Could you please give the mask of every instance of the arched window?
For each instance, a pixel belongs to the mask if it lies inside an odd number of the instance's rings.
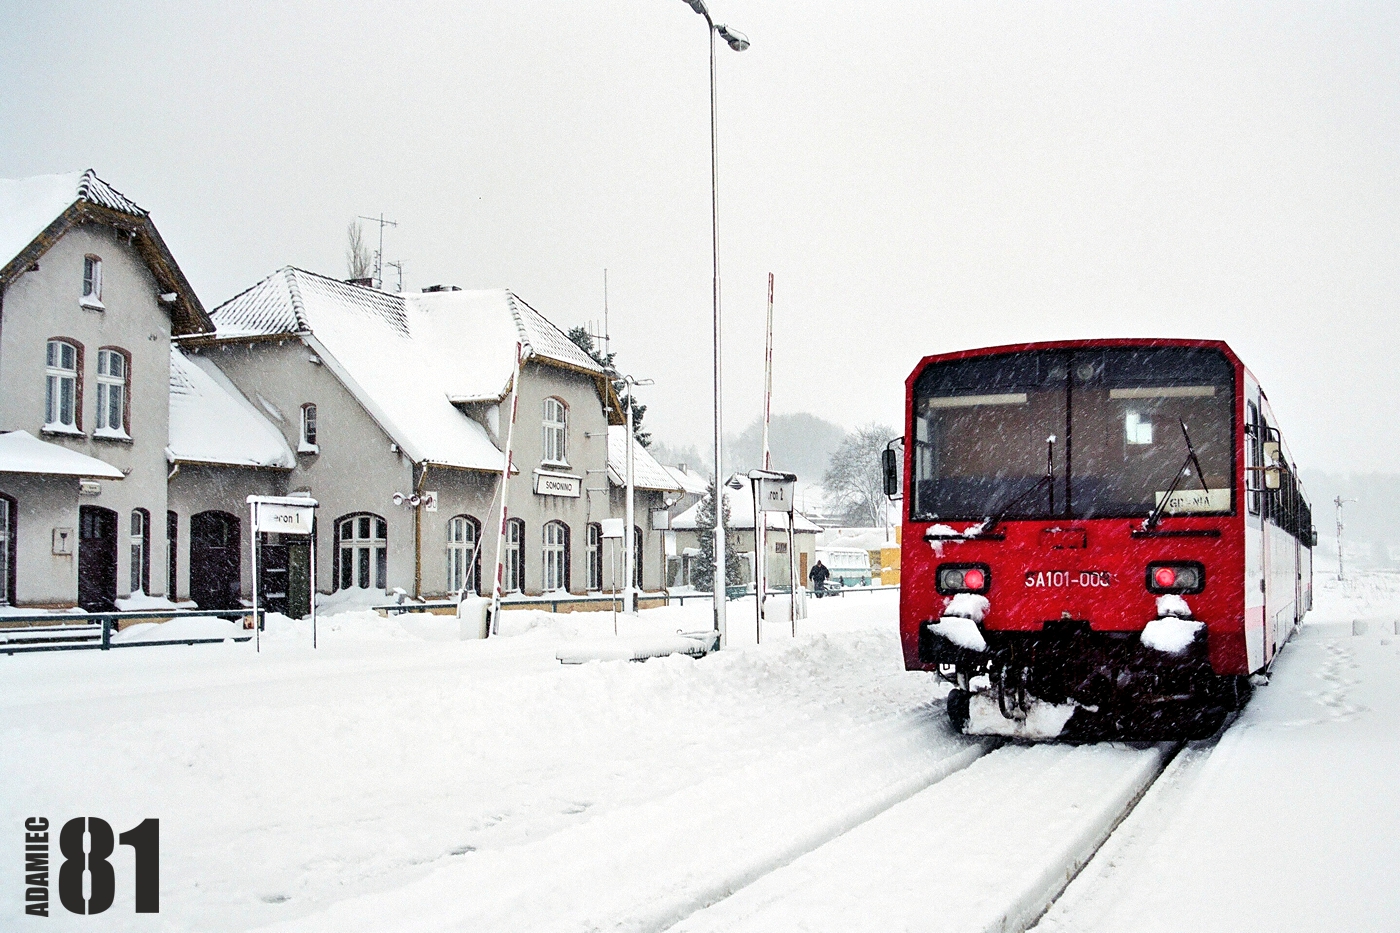
[[[337,520],[338,576],[338,589],[347,589],[353,587],[387,589],[387,524],[383,517],[366,513],[343,517]]]
[[[15,522],[16,518],[16,500],[0,493],[0,606],[11,605],[14,600],[16,544]]]
[[[603,556],[602,547],[602,526],[598,523],[590,523],[587,527],[587,587],[589,591],[600,591],[602,587],[602,560]]]
[[[149,513],[144,509],[139,508],[132,511],[130,518],[130,593],[140,592],[147,593],[149,586],[149,546],[150,540]]]
[[[97,395],[96,434],[106,436],[127,437],[129,433],[128,410],[127,400],[130,396],[130,372],[129,357],[125,351],[113,346],[99,349],[97,363]]]
[[[301,406],[301,433],[298,449],[298,453],[319,453],[318,440],[317,407],[314,403],[306,403]]]
[[[543,408],[543,449],[542,460],[546,462],[567,465],[567,408],[561,400],[552,397],[544,399]]]
[[[505,547],[503,573],[503,587],[508,592],[523,591],[525,580],[524,564],[525,552],[524,544],[525,527],[522,519],[510,519],[507,524],[505,539]]]
[[[560,521],[552,521],[544,525],[543,532],[544,586],[545,591],[567,590],[569,583],[569,530],[567,525]]]
[[[449,520],[447,530],[448,592],[457,592],[465,590],[476,592],[478,585],[479,555],[477,545],[480,537],[478,521],[470,516],[460,515]]]
[[[101,301],[102,287],[102,259],[95,255],[89,254],[84,257],[81,305],[98,309],[104,308]]]
[[[56,337],[47,342],[45,430],[81,431],[81,383],[82,351],[81,344]]]
[[[642,529],[638,526],[634,526],[634,572],[633,585],[639,590],[643,588],[643,574],[644,566],[643,551],[644,537]]]

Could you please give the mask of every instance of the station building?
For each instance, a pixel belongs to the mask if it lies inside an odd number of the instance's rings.
[[[522,596],[595,593],[621,588],[620,541],[603,538],[603,519],[623,517],[628,437],[610,375],[534,308],[510,290],[430,289],[421,294],[393,294],[286,267],[206,313],[145,212],[90,172],[0,183],[0,297],[0,606],[110,608],[138,595],[225,609],[248,603],[253,592],[247,495],[306,495],[319,502],[314,540],[263,536],[260,587],[264,604],[298,615],[312,592],[381,591],[431,599],[470,589],[488,595],[501,541],[505,591]],[[652,591],[664,586],[665,540],[654,520],[685,490],[632,439],[636,488],[634,534],[640,587]],[[513,451],[509,481],[502,483],[507,442]],[[316,547],[316,580],[310,579],[310,547]]]

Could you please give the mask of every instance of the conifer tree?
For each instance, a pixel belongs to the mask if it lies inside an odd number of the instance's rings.
[[[577,326],[570,329],[566,334],[569,340],[574,343],[599,365],[612,380],[619,380],[621,376],[615,365],[615,353],[604,354],[596,345],[591,335],[585,327]],[[643,448],[650,447],[652,435],[641,428],[647,406],[636,401],[635,397],[629,397],[633,419],[633,433],[636,440]]]
[[[715,518],[716,484],[713,478],[706,495],[700,502],[697,515],[697,531],[700,554],[697,559],[691,574],[692,585],[698,590],[705,591],[713,588],[715,556]],[[730,528],[730,510],[726,495],[723,499],[723,515],[726,532],[726,586],[735,586],[741,584],[741,573],[736,551],[736,540]]]

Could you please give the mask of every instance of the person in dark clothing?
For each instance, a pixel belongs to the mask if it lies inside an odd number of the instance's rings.
[[[831,573],[819,559],[809,573],[809,579],[812,584],[815,595],[820,598],[824,591],[826,581]]]

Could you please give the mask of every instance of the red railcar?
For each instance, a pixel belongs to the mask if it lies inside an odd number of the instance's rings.
[[[1255,379],[1223,341],[1137,339],[1053,342],[989,348],[925,357],[908,379],[902,485],[888,455],[886,483],[903,492],[901,635],[907,669],[935,671],[955,684],[947,699],[950,717],[959,729],[1036,737],[1059,735],[1149,738],[1209,734],[1249,698],[1250,675],[1266,670],[1311,603],[1312,515],[1266,398]]]

